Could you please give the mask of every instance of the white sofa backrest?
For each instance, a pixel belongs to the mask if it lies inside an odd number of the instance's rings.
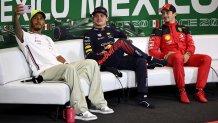
[[[57,48],[61,55],[62,55],[66,58],[71,61],[80,60],[84,59],[83,44],[83,40],[81,39],[76,39],[72,40],[69,40],[56,42],[55,44]],[[196,47],[196,49],[195,53],[202,54],[206,54],[211,56],[213,60],[214,59],[218,59],[218,35],[194,35],[193,37]],[[134,45],[143,51],[147,53],[148,53],[148,42],[149,38],[147,37],[131,37],[130,39],[132,40]]]
[[[75,39],[73,40],[68,40],[56,42],[55,45],[59,53],[65,58],[71,61],[82,60],[84,59],[83,41],[83,39]],[[133,44],[139,48],[140,49],[144,51],[146,50],[147,51],[148,38],[146,37],[132,37],[131,39],[133,40]]]
[[[16,47],[12,48],[0,49],[0,85],[2,85],[12,81],[26,78],[30,77],[32,72],[31,71],[27,62],[23,54],[18,47]],[[72,61],[84,59],[83,46],[83,44],[82,39],[77,39],[73,40],[56,42],[55,45],[60,54],[62,55],[70,61]]]
[[[146,37],[132,37],[130,38],[133,42],[134,47],[135,46],[146,53],[148,53],[148,39],[150,38]]]
[[[218,35],[202,35],[196,36],[197,35],[193,36],[193,37],[195,44],[196,48],[195,53],[198,54],[206,54],[212,57],[212,59],[216,59],[217,61],[218,57]]]
[[[16,47],[12,48],[0,49],[0,84],[4,84],[15,80],[23,79],[31,76],[31,71],[22,52]],[[55,45],[60,54],[62,55],[70,61],[82,60],[84,59],[83,44],[83,40],[81,39],[72,39],[74,40],[70,40],[55,42]],[[194,36],[193,36],[195,43],[196,47],[196,51],[195,53],[207,54],[211,56],[213,60],[214,59],[218,59],[218,35],[198,35]],[[147,52],[148,46],[148,37],[132,37],[131,39],[133,40],[133,44],[143,51]]]
[[[55,45],[57,49],[60,54],[61,55],[65,58],[70,61],[82,60],[84,59],[83,44],[83,40],[81,39],[76,39],[72,40],[68,40],[56,42]]]
[[[2,85],[9,82],[16,80],[23,79],[29,77],[30,77],[30,69],[23,54],[22,53],[17,47],[13,48],[0,49],[0,84]]]
[[[194,42],[196,47],[195,54],[206,54],[212,57],[212,59],[218,59],[218,35],[194,35],[193,38]],[[133,42],[134,45],[143,51],[146,51],[144,52],[148,53],[148,42],[149,38],[147,37],[133,37],[131,38],[130,38]]]

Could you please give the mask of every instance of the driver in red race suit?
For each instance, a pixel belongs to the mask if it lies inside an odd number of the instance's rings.
[[[159,28],[155,28],[151,34],[150,36],[149,43],[149,54],[153,56],[161,59],[163,58],[167,60],[168,60],[168,66],[169,66],[173,67],[173,71],[177,87],[178,87],[180,94],[180,101],[183,103],[190,103],[190,101],[187,95],[185,88],[185,79],[184,66],[189,66],[198,67],[198,73],[197,77],[196,88],[195,99],[199,101],[204,103],[208,102],[203,89],[205,88],[211,63],[211,57],[207,55],[199,54],[194,54],[195,50],[195,47],[193,39],[188,27],[181,25],[178,24],[176,20],[176,9],[173,5],[169,4],[167,4],[160,8],[160,12],[162,13],[162,17],[165,23]]]

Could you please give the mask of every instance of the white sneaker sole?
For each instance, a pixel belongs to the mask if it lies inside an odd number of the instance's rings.
[[[93,120],[97,120],[97,117],[83,118],[85,117],[75,116],[75,119],[78,120],[89,121]]]
[[[107,114],[111,114],[115,112],[112,110],[105,112],[99,110],[89,109],[90,112],[94,113]]]

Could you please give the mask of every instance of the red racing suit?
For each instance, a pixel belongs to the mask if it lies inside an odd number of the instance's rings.
[[[155,28],[150,36],[148,48],[149,48],[149,54],[152,56],[163,59],[165,55],[169,52],[176,52],[168,56],[167,61],[168,59],[168,66],[174,67],[173,68],[173,70],[176,83],[179,89],[181,89],[185,87],[185,77],[184,66],[191,66],[198,67],[198,72],[196,88],[205,88],[211,63],[211,57],[207,55],[199,54],[194,54],[195,50],[195,45],[189,30],[188,27],[174,23],[165,23],[159,28]],[[190,57],[186,63],[184,63],[184,56],[182,55],[186,54],[186,53],[191,56]]]

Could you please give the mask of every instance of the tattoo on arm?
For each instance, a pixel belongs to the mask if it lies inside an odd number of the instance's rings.
[[[15,33],[19,40],[23,43],[24,39],[23,41],[23,33],[19,20],[20,15],[16,15],[15,13],[14,18],[14,29]]]

